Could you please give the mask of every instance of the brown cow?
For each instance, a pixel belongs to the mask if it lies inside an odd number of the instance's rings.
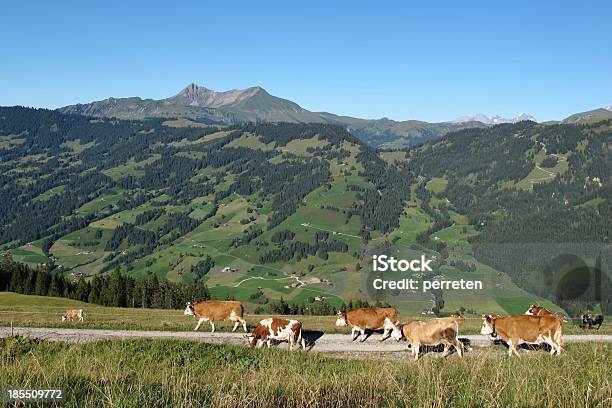
[[[513,353],[518,356],[517,346],[524,343],[529,344],[536,344],[545,343],[551,346],[551,355],[555,354],[559,355],[562,350],[563,341],[562,337],[563,325],[563,319],[552,315],[536,316],[522,315],[508,316],[504,317],[500,316],[484,315],[481,334],[496,337],[498,336],[509,345],[509,349],[508,353],[510,357]]]
[[[336,322],[336,326],[343,326],[352,325],[352,341],[356,340],[360,335],[364,337],[360,341],[366,341],[365,330],[377,330],[384,329],[383,335],[378,341],[383,341],[389,337],[393,331],[399,331],[396,325],[397,321],[397,312],[395,308],[384,308],[369,307],[356,309],[346,312],[338,312]]]
[[[454,317],[442,318],[426,320],[415,320],[406,322],[401,325],[401,330],[400,339],[403,338],[412,345],[412,350],[415,360],[418,360],[421,346],[436,346],[442,344],[444,347],[443,358],[449,354],[451,346],[454,346],[458,353],[459,357],[463,357],[464,351],[464,347],[462,343],[458,338],[459,324],[466,320],[462,317],[456,316]]]
[[[82,323],[84,320],[84,314],[83,309],[75,309],[73,310],[69,310],[64,313],[62,317],[62,322],[67,321],[71,321],[75,318],[78,318]]]
[[[532,304],[525,313],[525,315],[538,316],[552,315],[552,313],[545,308],[537,305],[538,304]]]
[[[243,318],[243,307],[241,303],[237,301],[221,301],[212,300],[195,303],[188,302],[184,313],[185,315],[194,316],[198,321],[194,331],[198,330],[202,322],[210,321],[213,334],[215,331],[215,321],[229,320],[235,323],[232,331],[236,330],[239,324],[242,324],[245,333],[247,330],[246,322]]]
[[[261,320],[251,335],[245,335],[248,341],[249,347],[255,347],[260,339],[261,341],[258,347],[266,343],[269,349],[272,340],[281,341],[287,341],[289,344],[289,351],[293,349],[294,343],[306,350],[305,340],[302,336],[302,323],[297,320],[289,320],[282,318],[273,317]]]

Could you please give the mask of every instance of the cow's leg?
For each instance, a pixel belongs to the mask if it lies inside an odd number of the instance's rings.
[[[267,348],[270,348],[271,346],[271,339],[267,339]]]
[[[459,357],[463,357],[464,352],[464,348],[463,344],[460,340],[456,338],[455,340],[455,344],[454,345],[457,350]]]
[[[197,331],[202,323],[208,319],[205,318],[200,318],[198,321],[198,322],[194,330],[195,331]]]
[[[360,334],[362,337],[363,338],[359,341],[363,342],[365,341],[367,337],[365,335],[365,328],[364,328],[360,330]]]
[[[293,349],[293,347],[295,339],[293,335],[290,335],[289,338],[289,351],[292,351]]]
[[[214,321],[210,320],[212,321],[210,321],[212,330],[211,331],[213,334],[215,331],[215,325]]]
[[[443,341],[442,343],[444,347],[444,348],[443,352],[442,357],[445,357],[449,355],[450,353],[450,348],[452,344],[448,341]]]
[[[418,343],[414,343],[412,346],[414,357],[415,360],[417,360],[419,359],[420,349],[420,344]]]
[[[518,343],[518,341],[515,341],[511,339],[508,341],[509,349],[509,356],[512,356],[513,352],[517,357],[520,357],[516,347]]]
[[[236,332],[235,331],[240,323],[239,321],[235,321],[234,324],[232,331],[232,332]]]
[[[383,333],[383,334],[379,340],[381,342],[385,340],[391,336],[391,330],[389,329],[385,329]]]
[[[243,327],[244,332],[246,333],[247,331],[247,326],[246,322],[243,318],[239,318],[239,320]]]
[[[359,334],[355,335],[357,334],[355,333],[359,331],[359,328],[355,327],[352,328],[352,334],[351,332],[352,337],[352,341],[355,341],[359,336]]]

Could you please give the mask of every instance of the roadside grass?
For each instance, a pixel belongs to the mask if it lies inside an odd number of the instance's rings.
[[[241,346],[216,345],[180,340],[113,340],[74,344],[17,338],[0,339],[0,383],[25,388],[63,388],[66,392],[65,407],[95,406],[136,406],[143,407],[166,406],[271,407],[399,406],[403,407],[490,406],[575,406],[608,407],[612,400],[612,366],[604,363],[612,358],[612,347],[608,344],[568,344],[565,354],[558,358],[541,353],[518,358],[495,355],[461,359],[452,356],[448,358],[424,358],[417,362],[404,358],[391,361],[337,359],[307,352],[290,352],[279,349],[251,349]]]

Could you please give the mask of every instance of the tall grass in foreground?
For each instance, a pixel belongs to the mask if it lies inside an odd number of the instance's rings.
[[[445,359],[428,356],[419,361],[340,360],[311,353],[271,349],[253,350],[238,346],[221,346],[178,340],[154,340],[104,341],[82,344],[72,344],[14,338],[0,340],[0,386],[39,387],[64,387],[67,393],[66,407],[101,406],[148,407],[152,406],[291,407],[370,406],[499,406],[570,407],[577,406],[608,407],[612,405],[612,346],[605,344],[568,344],[564,355],[556,359],[543,352],[526,353],[522,358],[510,358],[496,354],[460,359],[455,355]]]

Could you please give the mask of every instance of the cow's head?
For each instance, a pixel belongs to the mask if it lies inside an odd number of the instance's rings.
[[[184,315],[190,316],[194,316],[195,312],[194,310],[195,310],[193,303],[189,302],[187,302],[185,312],[184,310]]]
[[[403,337],[402,324],[399,320],[392,324],[392,326],[391,337],[397,341],[401,341]]]
[[[247,344],[250,348],[254,348],[257,344],[257,338],[252,334],[244,334],[244,337],[247,343]]]
[[[488,315],[484,315],[482,316],[483,320],[483,325],[480,332],[482,335],[486,335],[495,336],[495,322],[496,316]]]
[[[532,304],[524,314],[527,315],[536,315],[539,308],[538,305],[534,304]]]
[[[336,326],[347,326],[348,322],[347,320],[347,316],[346,312],[339,311],[337,314]]]

